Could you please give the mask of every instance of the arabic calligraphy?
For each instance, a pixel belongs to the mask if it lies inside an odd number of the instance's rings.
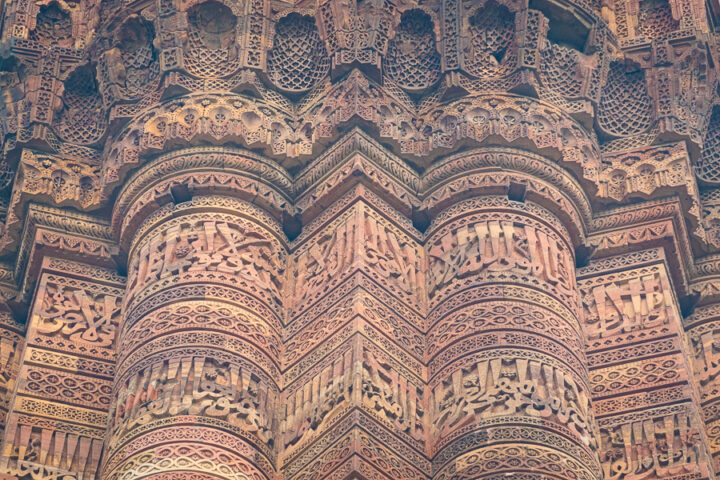
[[[589,399],[575,381],[554,367],[536,361],[495,359],[479,362],[474,368],[455,371],[449,380],[434,389],[434,407],[435,411],[430,434],[445,438],[453,431],[482,419],[522,413],[532,417],[551,418],[572,430],[585,445],[593,446],[597,444],[595,437],[590,428]]]
[[[619,279],[595,286],[591,289],[591,293],[586,296],[586,333],[590,339],[604,337],[619,333],[624,333],[641,328],[650,328],[666,324],[672,316],[672,301],[666,278],[658,272],[627,279]]]
[[[273,441],[272,428],[272,417],[265,413],[273,411],[277,395],[252,374],[231,363],[220,364],[209,358],[196,357],[175,361],[158,363],[129,380],[127,387],[119,396],[114,407],[113,427],[116,435],[165,416],[188,415],[200,415],[221,419],[232,425],[254,434],[263,442],[271,445]]]
[[[110,294],[94,295],[86,291],[48,283],[46,287],[47,291],[43,301],[38,328],[38,333],[51,336],[58,332],[73,341],[82,341],[96,344],[100,346],[109,346],[114,342],[117,321],[120,311],[118,299]]]
[[[497,220],[489,220],[468,225],[464,225],[442,236],[431,245],[428,253],[429,267],[428,272],[429,296],[433,296],[441,289],[456,279],[470,276],[485,272],[514,272],[543,280],[556,287],[563,293],[570,295],[573,279],[574,267],[571,262],[571,257],[566,247],[542,230],[528,225],[516,225],[513,221]]]
[[[281,276],[284,267],[271,241],[247,225],[235,225],[214,220],[195,221],[191,225],[185,224],[172,226],[143,243],[137,256],[132,263],[128,277],[129,291],[137,291],[142,285],[185,272],[200,272],[211,271],[223,273],[246,280],[259,290],[268,292],[274,297],[280,297]]]
[[[652,418],[640,419],[636,421],[610,427],[601,431],[602,446],[600,455],[606,480],[638,480],[650,478],[666,478],[683,474],[700,472],[708,467],[702,460],[699,443],[699,432],[691,427],[690,417],[685,412]]]

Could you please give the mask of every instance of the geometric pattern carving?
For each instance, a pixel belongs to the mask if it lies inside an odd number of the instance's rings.
[[[209,1],[194,5],[187,13],[187,20],[189,27],[187,34],[188,47],[185,54],[185,63],[190,73],[202,78],[210,78],[227,75],[236,71],[239,66],[239,59],[237,53],[237,47],[234,43],[238,19],[228,7],[219,2]]]
[[[469,30],[471,34],[470,48],[465,61],[465,70],[473,75],[483,78],[501,77],[513,72],[516,67],[518,53],[515,36],[515,15],[509,11],[506,6],[498,4],[491,0],[478,10],[475,15],[470,18],[470,26]]]
[[[313,21],[310,17],[292,13],[277,22],[272,51],[268,52],[268,75],[272,83],[281,90],[291,93],[297,93],[307,91],[325,77],[329,73],[330,62]]]
[[[53,2],[41,6],[36,18],[36,27],[31,31],[30,38],[39,42],[45,45],[57,44],[62,45],[72,40],[72,20],[68,11],[68,5],[64,4],[64,9],[59,3]]]
[[[385,66],[387,76],[402,88],[410,92],[420,92],[436,83],[440,74],[440,56],[436,48],[436,42],[432,20],[428,14],[420,10],[412,10],[403,14],[395,36],[389,43]]]
[[[0,36],[0,478],[205,480],[444,479],[712,480],[720,470],[720,221],[717,96],[720,67],[714,7],[695,0],[411,1],[159,0],[155,2],[80,0],[4,1]]]
[[[665,0],[641,0],[639,3],[639,9],[637,30],[637,34],[650,39],[660,38],[665,37],[678,29],[679,23],[673,16],[670,4]]]
[[[543,68],[540,71],[540,76],[544,85],[555,92],[569,98],[580,97],[582,93],[583,81],[581,74],[581,70],[583,62],[583,55],[573,48],[557,44],[549,41],[547,49],[543,50],[542,55]]]
[[[115,31],[113,38],[113,48],[104,53],[98,67],[98,76],[99,86],[103,94],[103,101],[107,105],[115,101],[120,101],[130,99],[139,99],[156,88],[159,82],[160,68],[157,51],[153,44],[154,38],[154,32],[150,23],[138,16],[132,15]]]
[[[646,88],[644,71],[628,72],[622,64],[615,62],[610,67],[606,84],[603,91],[598,110],[598,123],[602,130],[613,136],[623,137],[641,133],[649,128],[651,124],[652,104]]]
[[[715,184],[720,181],[720,108],[713,107],[708,126],[703,143],[702,157],[698,161],[696,165],[696,171],[699,178],[705,181]]]
[[[78,144],[85,145],[95,143],[105,132],[105,120],[102,107],[102,100],[97,90],[95,67],[88,65],[79,68],[72,73],[65,83],[64,108],[61,114],[57,130],[58,135],[65,140]]]

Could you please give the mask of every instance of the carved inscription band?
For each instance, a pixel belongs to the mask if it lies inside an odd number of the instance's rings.
[[[215,478],[274,479],[275,464],[274,413],[279,407],[282,302],[281,295],[287,251],[278,234],[278,225],[251,204],[216,196],[213,210],[206,207],[208,198],[158,210],[141,225],[132,244],[123,326],[119,339],[119,356],[113,396],[104,478],[108,480],[143,478],[160,472],[183,471],[202,472]]]

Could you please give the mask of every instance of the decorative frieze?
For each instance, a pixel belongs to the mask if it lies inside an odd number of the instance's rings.
[[[0,478],[69,480],[348,480],[506,480],[713,480],[720,472],[720,200],[720,130],[718,5],[692,0],[410,1],[162,0],[0,0],[0,369]]]

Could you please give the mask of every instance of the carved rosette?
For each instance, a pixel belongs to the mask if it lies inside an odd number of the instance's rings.
[[[430,398],[429,402],[430,434],[429,448],[435,479],[494,478],[520,471],[566,479],[596,479],[603,478],[596,455],[597,435],[590,403],[588,372],[584,356],[575,279],[574,253],[569,234],[555,215],[535,203],[513,201],[503,197],[472,198],[451,206],[436,217],[429,230],[426,244],[429,305],[427,355]]]
[[[184,203],[167,205],[149,214],[130,236],[128,280],[119,350],[103,479],[117,479],[190,477],[202,473],[211,478],[274,479],[276,443],[274,413],[279,407],[282,302],[280,298],[287,255],[282,233],[276,221],[265,212],[248,203],[228,197],[200,195]]]

